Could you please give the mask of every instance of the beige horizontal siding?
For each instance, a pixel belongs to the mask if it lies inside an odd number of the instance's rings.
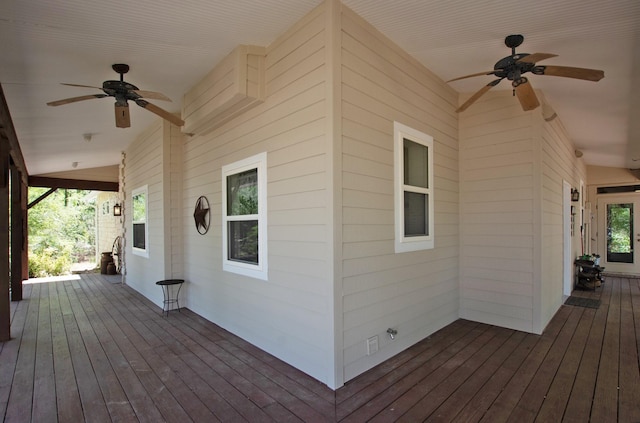
[[[162,303],[162,292],[155,286],[154,282],[165,278],[165,250],[164,201],[165,195],[163,185],[165,178],[163,172],[163,155],[164,141],[163,123],[159,118],[133,142],[125,152],[125,172],[124,183],[125,197],[124,214],[125,218],[124,229],[125,236],[129,241],[125,243],[126,277],[126,283],[159,305]],[[148,185],[148,219],[146,223],[148,227],[148,244],[149,258],[142,257],[132,253],[132,247],[131,192],[145,185]]]
[[[503,95],[489,94],[461,116],[461,233],[462,263],[460,312],[462,317],[517,329],[531,331],[533,324],[533,310],[535,283],[533,279],[536,266],[534,262],[536,231],[534,208],[536,203],[535,148],[532,130],[531,116],[522,112],[513,100]]]
[[[564,241],[563,230],[563,181],[569,182],[572,187],[579,188],[581,179],[586,184],[586,176],[584,164],[577,160],[574,154],[575,147],[564,130],[560,119],[542,124],[541,139],[541,164],[542,225],[542,256],[541,319],[540,325],[543,329],[561,305],[563,298]],[[581,253],[579,203],[570,203],[578,208],[573,236],[570,263]],[[583,203],[585,198],[580,198]]]
[[[341,93],[342,123],[342,272],[345,381],[423,338],[457,317],[458,293],[458,201],[457,116],[453,111],[456,95],[445,84],[361,19],[345,8],[342,15]],[[394,190],[393,125],[394,119],[434,137],[434,148],[436,249],[402,254],[394,254]],[[372,356],[366,356],[366,338],[379,335],[380,351]],[[385,332],[388,327],[397,328],[399,336],[391,342]]]
[[[322,381],[329,383],[329,375],[333,375],[332,324],[333,317],[327,305],[333,300],[328,273],[330,236],[327,222],[329,197],[326,124],[325,49],[324,7],[319,7],[265,49],[265,101],[204,135],[190,138],[184,144],[184,202],[192,204],[199,195],[207,195],[211,206],[212,228],[206,236],[196,235],[194,230],[185,231],[185,274],[192,282],[189,293],[190,306],[197,312]],[[221,166],[267,151],[268,247],[269,281],[261,281],[222,271],[221,190]],[[186,214],[184,228],[193,224],[191,215]]]

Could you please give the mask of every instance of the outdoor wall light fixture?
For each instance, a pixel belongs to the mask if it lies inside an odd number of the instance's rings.
[[[121,216],[122,214],[122,206],[118,203],[116,203],[113,207],[113,215],[116,216]]]
[[[387,332],[391,340],[394,340],[398,332],[394,329],[392,328],[388,328],[386,332]]]
[[[573,189],[572,187],[571,192],[571,201],[575,202],[579,201],[580,195],[579,190],[577,189]]]

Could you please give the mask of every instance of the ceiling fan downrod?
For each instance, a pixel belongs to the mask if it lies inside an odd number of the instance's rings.
[[[116,73],[120,74],[120,81],[124,83],[124,81],[123,77],[126,72],[127,74],[130,68],[129,65],[125,64],[114,64],[113,63],[112,68]]]
[[[524,40],[523,36],[519,34],[514,34],[506,37],[504,42],[507,47],[511,48],[512,52],[512,55],[516,55],[515,48],[521,45]]]

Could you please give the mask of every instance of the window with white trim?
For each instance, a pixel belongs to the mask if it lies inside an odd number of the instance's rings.
[[[132,252],[137,255],[149,257],[148,246],[148,186],[146,185],[132,191]]]
[[[394,122],[394,183],[395,245],[395,252],[400,253],[434,248],[434,221],[433,168],[433,138],[428,135],[400,123]]]
[[[255,156],[222,167],[223,245],[223,270],[265,280],[268,280],[267,252],[266,167],[266,153],[262,153]]]

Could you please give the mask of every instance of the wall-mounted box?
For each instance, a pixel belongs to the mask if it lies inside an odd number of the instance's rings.
[[[265,97],[265,47],[240,45],[227,56],[210,72],[184,95],[182,117],[184,121],[183,132],[191,134],[200,135],[212,130],[233,118],[263,102]]]

